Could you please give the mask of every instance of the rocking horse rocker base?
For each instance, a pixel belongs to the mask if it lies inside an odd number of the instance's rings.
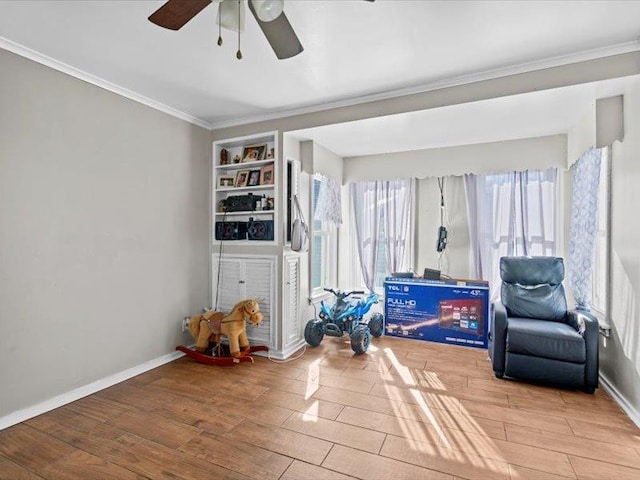
[[[239,363],[247,362],[254,363],[254,360],[251,354],[258,351],[267,351],[269,350],[267,346],[260,345],[258,346],[251,346],[245,354],[239,357],[225,356],[214,356],[199,352],[184,346],[180,346],[176,347],[176,350],[180,351],[189,357],[200,363],[211,365],[224,366],[234,366]]]

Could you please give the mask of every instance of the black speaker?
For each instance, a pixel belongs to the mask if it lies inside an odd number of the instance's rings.
[[[256,195],[249,194],[247,195],[242,195],[230,196],[226,198],[225,203],[225,208],[227,212],[250,211],[254,211],[257,203],[260,199],[260,197]]]
[[[445,227],[444,226],[440,226],[438,230],[438,236],[436,248],[438,252],[442,252],[446,247],[447,241],[447,231]]]
[[[254,220],[251,217],[247,223],[247,235],[249,240],[274,240],[274,224],[273,220]]]
[[[440,270],[431,269],[429,268],[425,268],[424,271],[423,275],[423,279],[438,280],[442,279],[441,278],[441,274]]]
[[[247,238],[247,222],[222,222],[218,221],[215,225],[215,236],[216,240],[243,240]]]

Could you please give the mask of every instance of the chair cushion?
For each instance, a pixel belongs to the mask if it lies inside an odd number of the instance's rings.
[[[509,283],[527,285],[552,284],[558,284],[562,283],[565,273],[563,259],[560,257],[544,257],[540,256],[528,257],[523,257],[501,257],[500,262],[500,276],[503,281]]]
[[[508,318],[506,346],[508,352],[575,363],[584,363],[586,359],[586,350],[584,338],[572,327],[564,323],[526,318]]]
[[[567,311],[567,306],[564,291],[562,284],[551,285],[547,284],[541,284],[533,286],[514,284],[503,282],[501,293],[501,299],[510,317],[520,317],[558,321],[564,321]]]

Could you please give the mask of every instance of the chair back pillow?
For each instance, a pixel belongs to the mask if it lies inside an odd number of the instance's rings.
[[[552,257],[503,257],[500,261],[502,283],[501,298],[509,316],[557,321],[564,321],[566,317],[567,307],[564,289],[561,283],[564,277],[564,266],[562,258]]]

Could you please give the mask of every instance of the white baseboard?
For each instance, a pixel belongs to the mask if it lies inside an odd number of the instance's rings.
[[[52,398],[40,403],[12,413],[0,418],[0,430],[4,429],[67,404],[116,384],[182,357],[184,354],[180,352],[172,352],[118,373],[109,376]]]
[[[631,404],[628,401],[607,378],[607,377],[600,373],[599,378],[601,383],[604,388],[625,412],[634,423],[640,428],[640,412]]]

